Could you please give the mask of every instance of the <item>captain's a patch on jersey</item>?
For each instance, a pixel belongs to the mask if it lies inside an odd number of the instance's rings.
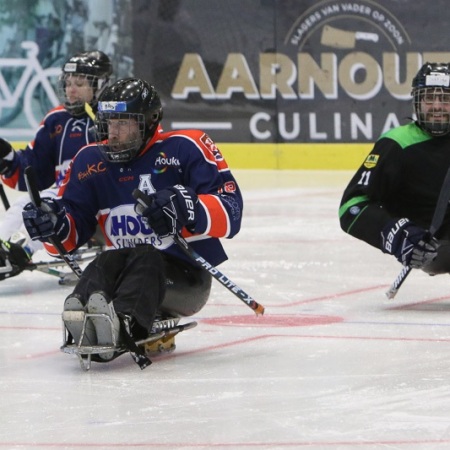
[[[368,169],[375,167],[378,162],[379,158],[379,155],[371,154],[366,158],[366,159],[363,165],[365,166],[363,167],[370,168]]]

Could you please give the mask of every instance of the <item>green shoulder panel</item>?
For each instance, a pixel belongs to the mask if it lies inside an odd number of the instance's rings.
[[[402,149],[406,148],[412,145],[432,139],[430,135],[424,131],[413,122],[390,130],[383,134],[380,138],[389,138],[395,141],[399,144]]]

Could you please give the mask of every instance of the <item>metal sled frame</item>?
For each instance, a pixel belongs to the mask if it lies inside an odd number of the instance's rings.
[[[69,333],[63,321],[63,345],[60,350],[65,353],[77,355],[82,369],[87,372],[91,367],[91,356],[111,352],[111,351],[116,352],[123,353],[127,351],[126,347],[119,346],[115,339],[114,326],[112,320],[109,315],[102,313],[87,313],[83,311],[78,312],[84,316],[81,335],[78,343],[68,344],[69,340]],[[82,345],[83,340],[85,333],[87,320],[92,317],[102,317],[106,319],[111,327],[111,333],[113,340],[112,346],[98,345]],[[125,325],[128,329],[129,325],[127,320],[125,320]]]
[[[174,337],[179,333],[197,326],[197,322],[193,321],[183,324],[179,324],[180,318],[169,318],[165,319],[156,319],[153,325],[151,334],[146,339],[136,342],[136,345],[141,346],[147,356],[163,353],[170,353],[174,351],[176,347],[174,341]]]
[[[113,323],[109,315],[102,313],[87,313],[83,311],[78,312],[83,315],[83,323],[81,335],[78,343],[68,344],[69,340],[69,333],[62,320],[63,332],[63,344],[60,351],[69,354],[74,354],[78,357],[81,367],[85,372],[91,369],[92,355],[96,355],[109,352],[125,353],[129,350],[115,341],[115,335],[113,331]],[[156,353],[168,353],[175,350],[175,345],[170,343],[170,339],[179,333],[197,326],[196,320],[185,324],[179,325],[180,318],[168,318],[166,319],[156,319],[153,325],[151,334],[145,339],[137,341],[135,345],[142,346],[145,352]],[[106,318],[111,327],[111,334],[113,338],[113,344],[110,346],[99,345],[93,346],[87,346],[82,344],[86,329],[87,319],[92,317],[101,317]],[[126,331],[130,332],[129,321],[126,317],[125,322]]]

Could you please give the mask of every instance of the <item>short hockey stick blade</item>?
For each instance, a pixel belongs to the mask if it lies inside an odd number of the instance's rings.
[[[412,270],[410,266],[405,266],[401,271],[396,279],[389,289],[386,293],[387,298],[389,299],[393,299],[396,295],[400,287],[403,283],[411,271]]]
[[[173,236],[174,241],[184,253],[201,267],[208,272],[222,284],[226,288],[254,311],[256,315],[264,315],[265,308],[257,302],[215,267],[210,264],[202,257],[191,248],[185,239],[180,236]],[[138,189],[134,189],[132,196],[144,207],[147,207],[147,197],[143,192]]]
[[[35,270],[39,272],[53,276],[58,277],[58,285],[70,285],[74,284],[78,281],[78,277],[71,271],[67,272],[59,269],[47,266],[37,266]]]
[[[37,185],[36,175],[34,170],[32,166],[28,166],[24,171],[24,175],[27,188],[31,201],[35,206],[39,207],[41,204],[41,200],[39,191]],[[67,252],[59,239],[55,236],[48,238],[49,242],[55,247],[61,257],[76,275],[79,279],[82,274],[82,270],[72,255]]]

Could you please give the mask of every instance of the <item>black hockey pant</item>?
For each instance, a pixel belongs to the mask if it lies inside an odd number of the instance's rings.
[[[144,245],[133,248],[128,248],[106,251],[99,255],[87,266],[74,290],[74,294],[79,294],[83,303],[87,303],[90,295],[96,291],[104,291],[109,298],[113,301],[116,312],[132,316],[147,333],[151,329],[156,313],[176,317],[190,316],[201,310],[208,300],[211,287],[211,275],[200,268],[196,268],[178,259],[166,255],[156,250],[151,246]]]

